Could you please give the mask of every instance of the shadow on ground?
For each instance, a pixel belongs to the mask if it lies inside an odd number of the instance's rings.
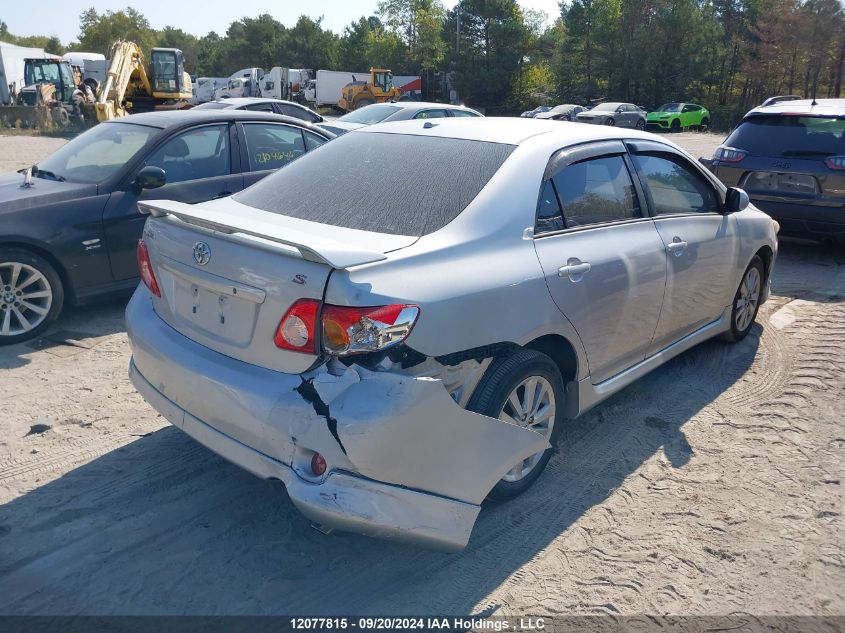
[[[29,363],[28,355],[37,351],[44,351],[59,357],[72,355],[80,349],[91,349],[105,337],[125,330],[124,311],[128,300],[127,296],[123,295],[94,305],[66,308],[56,321],[40,336],[32,340],[0,348],[0,369],[9,369],[24,366]]]

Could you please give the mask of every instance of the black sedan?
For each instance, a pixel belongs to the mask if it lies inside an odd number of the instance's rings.
[[[248,97],[232,97],[208,102],[195,106],[194,110],[234,109],[276,113],[300,119],[310,123],[319,123],[324,121],[324,117],[307,107],[295,102],[270,98]]]
[[[230,195],[247,187],[287,163],[333,138],[333,134],[300,120],[272,114],[235,110],[188,111],[142,113],[97,125],[66,144],[54,154],[26,171],[0,176],[0,345],[15,343],[37,336],[56,318],[65,304],[81,305],[103,296],[133,289],[138,283],[136,248],[146,218],[137,209],[138,199],[163,198],[194,203]]]

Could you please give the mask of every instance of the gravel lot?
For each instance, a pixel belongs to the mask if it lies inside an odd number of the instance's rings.
[[[845,543],[842,514],[845,465],[845,256],[815,244],[783,241],[773,282],[774,294],[749,337],[737,346],[707,341],[627,389],[565,429],[560,448],[535,486],[518,500],[483,509],[467,551],[450,555],[345,534],[322,535],[295,511],[281,487],[255,479],[207,451],[164,422],[135,393],[126,376],[129,352],[122,320],[123,300],[68,312],[43,340],[0,350],[0,614],[240,614],[313,613],[660,614],[845,615]],[[62,143],[48,138],[0,137],[0,172],[27,166]],[[722,136],[692,133],[672,136],[696,156],[709,155]]]

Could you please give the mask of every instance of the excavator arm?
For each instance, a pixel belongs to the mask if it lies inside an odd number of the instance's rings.
[[[152,88],[145,67],[144,56],[140,48],[134,42],[119,40],[112,46],[109,58],[110,62],[105,81],[97,92],[95,105],[98,121],[105,121],[128,114],[125,104],[125,98],[133,82],[139,82],[139,88],[152,95]]]

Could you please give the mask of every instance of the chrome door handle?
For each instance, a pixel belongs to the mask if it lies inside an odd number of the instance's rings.
[[[689,243],[676,236],[674,237],[672,242],[667,245],[667,250],[672,253],[676,256],[680,256]]]
[[[565,266],[560,267],[557,274],[561,277],[568,277],[571,281],[576,282],[581,280],[585,274],[591,270],[591,263],[583,262],[576,258],[570,258]]]

